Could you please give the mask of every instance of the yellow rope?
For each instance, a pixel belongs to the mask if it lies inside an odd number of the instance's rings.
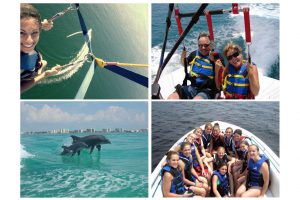
[[[106,66],[113,65],[120,66],[135,67],[148,67],[148,65],[146,64],[137,64],[127,63],[111,62],[107,62],[99,58],[94,57],[95,61],[99,67],[104,68]]]

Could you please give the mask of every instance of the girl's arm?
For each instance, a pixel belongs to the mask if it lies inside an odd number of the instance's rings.
[[[164,197],[183,197],[183,195],[181,195],[173,193],[170,192],[171,184],[172,181],[174,177],[168,172],[165,172],[164,175],[163,179],[162,192]]]
[[[217,187],[218,176],[214,175],[212,179],[212,187],[213,193],[214,193],[216,197],[221,197],[220,193],[218,192]]]
[[[260,170],[263,176],[264,184],[262,188],[262,190],[260,196],[260,197],[264,197],[264,196],[268,189],[269,183],[269,168],[267,163],[265,161],[262,165],[261,169]]]

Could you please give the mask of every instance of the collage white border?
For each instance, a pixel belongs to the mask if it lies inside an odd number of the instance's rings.
[[[1,47],[1,67],[2,71],[1,82],[1,102],[0,106],[1,116],[0,124],[2,133],[0,146],[1,152],[1,178],[0,193],[1,199],[20,199],[20,138],[19,134],[20,130],[20,99],[18,70],[19,60],[15,58],[19,56],[19,42],[18,38],[19,26],[19,6],[21,2],[40,3],[70,3],[75,1],[60,0],[52,1],[22,1],[12,1],[2,2],[1,8]],[[280,199],[298,199],[299,181],[298,162],[295,164],[288,164],[299,156],[297,147],[299,142],[298,123],[298,116],[300,113],[298,85],[300,67],[298,63],[299,39],[300,34],[299,25],[299,2],[295,1],[275,1],[263,0],[256,3],[280,3],[280,83],[281,87],[280,94],[280,156],[281,168]],[[79,0],[78,3],[148,3],[149,19],[149,24],[148,59],[151,67],[151,3],[199,3],[199,1],[189,0],[174,1],[142,0],[121,0],[117,1],[113,0],[99,0],[89,1]],[[148,100],[110,100],[113,101],[148,101],[148,114],[149,146],[148,150],[149,161],[148,168],[150,179],[151,169],[151,92],[151,81],[149,81],[149,95]],[[207,0],[208,3],[232,3],[232,1],[215,1]],[[234,1],[238,3],[253,3],[253,1]],[[149,79],[151,76],[151,72],[149,67]],[[79,198],[82,200],[91,198]],[[148,197],[150,198],[150,188]]]

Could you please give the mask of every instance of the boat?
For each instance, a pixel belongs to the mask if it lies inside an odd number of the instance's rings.
[[[160,93],[163,99],[167,99],[169,95],[175,91],[175,87],[177,84],[181,84],[185,77],[185,75],[183,67],[177,66],[171,66],[178,69],[172,72],[161,76],[160,81],[159,79],[159,84],[161,88]],[[279,80],[278,80],[265,76],[261,73],[259,73],[260,90],[259,94],[254,98],[257,100],[279,100],[279,93],[280,95],[279,88]],[[220,96],[224,96],[223,94]]]
[[[250,142],[251,144],[255,144],[259,147],[260,151],[260,153],[265,155],[269,158],[270,162],[270,176],[271,184],[268,189],[267,193],[264,195],[267,197],[279,197],[280,173],[279,162],[279,158],[262,140],[257,137],[252,133],[238,126],[228,123],[220,121],[215,121],[211,124],[218,123],[219,123],[221,130],[221,131],[225,132],[226,127],[232,127],[234,131],[236,129],[241,129],[243,133],[243,135],[249,138],[250,138]],[[163,163],[166,162],[166,156],[164,156],[159,163],[152,173],[150,177],[151,195],[152,198],[161,198],[163,197],[162,190],[162,181],[160,173]],[[170,149],[170,150],[174,150],[178,143],[183,141],[187,136],[189,134],[193,132],[195,130],[191,130],[180,138]],[[203,126],[199,126],[204,130],[205,125],[201,125]]]
[[[190,82],[185,83],[186,79],[185,79],[189,71],[188,66],[183,67],[173,63],[169,66],[169,69],[178,69],[164,74],[163,71],[168,64],[171,58],[188,33],[191,29],[199,20],[200,16],[206,17],[207,25],[211,41],[214,42],[214,34],[212,20],[211,15],[220,15],[230,13],[233,15],[237,14],[242,13],[244,14],[245,36],[245,43],[247,46],[247,51],[246,53],[248,61],[251,62],[250,45],[252,42],[251,38],[250,17],[250,9],[247,7],[242,8],[236,3],[232,3],[232,9],[206,10],[208,4],[201,4],[196,12],[188,13],[180,13],[178,8],[173,4],[169,4],[169,9],[166,21],[170,20],[173,10],[174,12],[178,30],[180,36],[174,45],[169,51],[167,56],[163,55],[166,53],[166,43],[167,43],[170,24],[166,23],[165,35],[160,58],[158,70],[152,83],[152,99],[167,99],[169,95],[175,91],[175,86],[179,85],[190,85]],[[259,94],[254,98],[260,100],[279,100],[279,80],[274,79],[266,76],[259,72],[259,77],[260,89]],[[184,17],[191,17],[189,24],[183,29],[180,19]],[[225,97],[222,91],[220,95],[216,95],[216,99],[224,99]],[[204,20],[200,22],[203,23]]]

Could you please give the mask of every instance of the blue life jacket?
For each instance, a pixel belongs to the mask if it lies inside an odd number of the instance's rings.
[[[211,138],[212,137],[210,133],[209,135],[204,132],[206,131],[203,131],[202,137],[204,148],[205,149],[207,149],[210,143],[211,139]]]
[[[179,153],[179,158],[184,162],[185,166],[184,165],[185,176],[187,179],[194,182],[195,181],[195,177],[192,175],[191,170],[191,169],[193,165],[193,160],[192,156],[188,157],[185,156],[185,154],[184,156],[182,152]]]
[[[193,144],[191,144],[191,152],[193,160],[193,164],[194,168],[196,168],[200,167],[200,164],[199,164],[197,159],[196,152],[197,149],[195,145]]]
[[[233,137],[228,138],[228,137],[225,136],[224,139],[225,149],[227,154],[230,154],[228,153],[233,152],[233,154],[235,154],[235,150],[233,142]]]
[[[194,59],[189,63],[191,65],[190,72],[190,76],[193,80],[194,77],[195,83],[197,85],[202,85],[206,83],[208,79],[209,80],[213,80],[214,78],[214,71],[213,66],[210,60],[209,56],[202,56],[199,51],[200,50],[196,50],[196,55]]]
[[[229,179],[227,173],[224,175],[223,175],[217,170],[215,170],[212,175],[211,180],[212,180],[213,176],[218,176],[217,187],[217,189],[221,196],[223,197],[229,193]],[[211,192],[210,193],[213,198],[215,195],[212,188],[213,188],[212,183],[213,181],[211,181]]]
[[[232,64],[228,64],[228,71],[224,81],[224,87],[223,85],[225,97],[229,99],[253,99],[254,97],[251,92],[250,89],[250,84],[249,79],[247,76],[248,72],[247,71],[246,64],[247,66],[247,61],[243,61],[243,65],[241,67],[236,73],[235,68]]]
[[[186,192],[186,188],[185,190],[183,179],[181,170],[178,168],[176,169],[172,167],[170,165],[166,165],[162,168],[161,173],[162,180],[165,172],[169,172],[173,177],[173,179],[171,185],[170,192],[173,193],[180,194],[184,194]]]
[[[249,159],[248,168],[249,172],[248,170],[247,183],[247,187],[257,186],[262,187],[264,184],[263,176],[261,172],[260,174],[260,169],[263,163],[266,161],[269,167],[269,159],[264,155],[260,155],[261,159],[254,163],[253,159]]]
[[[36,75],[38,71],[42,66],[42,62],[41,64],[42,59],[40,54],[38,51],[34,50],[34,52],[29,54],[22,52],[21,51],[20,59],[21,57],[20,66],[20,72],[21,70],[20,76],[21,80],[32,80]]]

